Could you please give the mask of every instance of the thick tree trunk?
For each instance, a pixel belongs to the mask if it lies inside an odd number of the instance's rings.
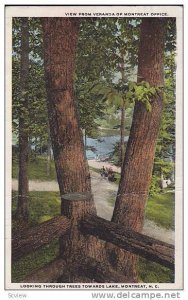
[[[62,210],[62,215],[71,220],[71,228],[69,236],[67,238],[63,237],[60,239],[61,241],[60,253],[63,259],[68,262],[75,260],[81,252],[83,256],[88,252],[89,244],[90,244],[89,237],[83,235],[79,230],[79,220],[84,219],[87,214],[96,214],[95,208],[92,201],[92,195],[89,193],[74,193],[72,194],[67,194],[63,196],[63,202],[64,204]]]
[[[75,263],[69,264],[68,263],[66,267],[67,271],[65,271],[63,275],[59,278],[58,282],[87,282],[110,283],[124,282],[124,276],[113,270],[109,268],[109,266],[103,262],[100,262],[92,258],[86,256],[80,255],[79,260]]]
[[[99,255],[103,260],[103,256],[100,249],[104,249],[104,242],[98,241],[94,236],[88,239],[78,234],[76,222],[78,217],[82,217],[85,212],[91,209],[92,213],[97,213],[92,195],[88,202],[84,200],[79,210],[80,199],[73,200],[65,198],[65,194],[75,193],[73,199],[77,193],[91,192],[91,183],[88,165],[84,153],[84,147],[83,136],[79,124],[73,88],[75,67],[75,61],[76,49],[79,27],[79,18],[42,18],[43,31],[44,35],[44,61],[48,100],[48,110],[51,139],[55,163],[58,182],[60,190],[62,203],[61,210],[62,215],[68,216],[72,221],[72,231],[70,235],[67,239],[60,239],[60,251],[61,255],[66,261],[70,261],[74,258],[77,259],[78,252],[83,248],[83,256],[85,247],[88,247],[88,255],[98,258]]]
[[[151,180],[156,141],[159,129],[162,110],[162,95],[159,94],[151,99],[152,111],[148,112],[144,104],[138,101],[135,106],[132,125],[122,170],[120,183],[114,210],[112,221],[124,225],[127,229],[131,229],[140,232],[143,226],[145,205],[148,194],[150,182]],[[164,45],[164,21],[159,18],[144,18],[141,27],[141,33],[138,60],[138,81],[144,80],[153,86],[163,86],[163,67]],[[132,278],[133,282],[137,281],[137,257],[133,254],[117,250],[109,251],[108,255],[114,257],[114,267],[124,272],[128,279]]]
[[[84,260],[87,256],[91,258],[95,259],[102,263],[106,259],[105,250],[105,242],[100,240],[95,237],[90,235],[84,234],[80,231],[80,221],[85,219],[87,215],[96,215],[96,211],[95,206],[93,202],[93,198],[91,194],[87,192],[83,193],[79,193],[67,194],[63,196],[63,200],[62,215],[70,219],[71,223],[71,227],[70,234],[65,237],[60,238],[60,254],[63,259],[69,264],[78,264],[82,258]],[[71,271],[69,275],[68,275],[70,282],[77,282],[77,274],[72,274]],[[64,282],[65,278],[61,278],[62,282]],[[69,273],[69,269],[66,271]]]
[[[57,175],[57,177],[61,195],[72,192],[82,192],[91,190],[90,176],[87,162],[84,156],[84,148],[82,132],[79,127],[73,89],[74,74],[75,68],[75,59],[77,40],[79,28],[79,18],[61,18],[41,18],[43,27],[44,39],[44,60],[46,81],[48,100],[48,111],[50,128],[52,145]]]
[[[29,62],[29,39],[28,22],[28,18],[22,18],[21,21],[21,69],[20,73],[21,99],[20,104],[21,110],[20,108],[19,127],[19,167],[18,190],[18,195],[17,214],[17,218],[27,221],[28,217],[28,128],[27,121],[28,99],[27,95],[28,93],[28,88]]]

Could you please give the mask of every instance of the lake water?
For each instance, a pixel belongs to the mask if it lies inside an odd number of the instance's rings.
[[[103,136],[96,139],[90,138],[87,137],[86,141],[86,145],[90,147],[92,147],[97,151],[87,150],[86,151],[86,155],[87,159],[93,159],[97,156],[95,155],[104,156],[105,156],[112,152],[114,149],[114,144],[120,140],[120,136],[118,135],[113,135],[111,136]],[[128,136],[126,136],[124,141],[128,141]]]

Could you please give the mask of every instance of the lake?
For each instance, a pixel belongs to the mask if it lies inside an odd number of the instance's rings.
[[[92,148],[96,150],[94,151],[90,150],[86,150],[86,155],[87,159],[95,159],[97,154],[98,155],[101,156],[105,156],[112,152],[114,149],[114,144],[120,140],[120,136],[118,135],[112,135],[110,136],[102,136],[98,138],[95,139],[87,137],[86,140],[86,145],[89,147],[94,147]],[[125,136],[125,142],[129,141],[128,140],[128,136]]]

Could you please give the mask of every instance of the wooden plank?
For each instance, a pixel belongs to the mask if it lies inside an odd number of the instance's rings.
[[[125,250],[130,252],[141,256],[151,261],[158,263],[171,269],[174,269],[174,246],[142,234],[131,230],[128,230],[124,227],[120,225],[106,220],[97,216],[89,215],[83,220],[82,220],[80,228],[83,233],[92,235],[101,239],[107,242],[109,242]]]
[[[67,234],[69,232],[70,228],[70,221],[67,217],[63,216],[57,216],[45,222],[41,223],[41,224],[30,228],[19,234],[13,238],[12,243],[12,259],[15,260],[19,259],[23,256],[32,252],[45,245],[49,243],[53,240]]]

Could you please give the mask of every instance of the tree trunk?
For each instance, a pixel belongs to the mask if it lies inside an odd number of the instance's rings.
[[[112,221],[124,225],[127,229],[131,229],[140,232],[143,226],[145,205],[148,195],[152,172],[155,150],[156,141],[159,130],[161,116],[163,103],[162,98],[162,94],[159,94],[151,99],[152,111],[148,112],[144,104],[140,102],[136,103],[133,116],[133,120],[123,166],[117,197],[113,214]],[[151,85],[156,87],[163,86],[163,67],[164,45],[164,33],[165,25],[163,20],[159,18],[144,18],[141,27],[141,33],[138,60],[138,81],[147,81]],[[114,267],[122,271],[129,280],[131,278],[133,282],[137,281],[137,257],[133,254],[117,250],[109,250],[109,255],[113,255],[114,259]]]
[[[80,231],[80,221],[85,219],[87,215],[92,215],[96,216],[96,209],[93,200],[92,194],[87,192],[77,193],[63,195],[63,200],[62,215],[70,219],[71,223],[71,229],[69,235],[60,238],[60,255],[67,263],[71,264],[75,263],[78,264],[82,259],[85,260],[87,256],[96,260],[102,263],[106,259],[105,248],[105,242],[93,236],[84,234]],[[76,282],[77,278],[77,274],[72,274],[72,276],[70,272],[69,276],[69,282]],[[64,278],[61,278],[62,282],[64,282]],[[69,272],[69,268],[67,271]]]
[[[84,156],[84,148],[82,132],[81,132],[78,121],[73,88],[75,65],[75,59],[76,49],[79,27],[79,18],[65,18],[41,18],[43,27],[44,39],[44,60],[46,81],[48,100],[48,111],[51,137],[58,182],[61,195],[72,192],[82,192],[91,190],[91,186],[89,170],[87,162]]]
[[[29,64],[29,41],[28,22],[28,18],[21,18],[21,66],[20,77],[21,97],[20,106],[19,129],[19,167],[18,190],[18,195],[17,214],[17,218],[27,221],[28,217],[28,127],[27,123],[28,99],[28,86]]]
[[[92,201],[92,194],[85,192],[87,193],[79,193],[67,194],[63,196],[63,201],[64,203],[62,211],[62,215],[71,220],[71,227],[70,234],[66,237],[60,238],[60,253],[63,259],[68,262],[76,260],[80,253],[85,256],[89,250],[89,245],[91,246],[90,240],[90,236],[85,236],[80,232],[79,227],[79,221],[85,218],[86,214],[96,214],[95,208]]]

